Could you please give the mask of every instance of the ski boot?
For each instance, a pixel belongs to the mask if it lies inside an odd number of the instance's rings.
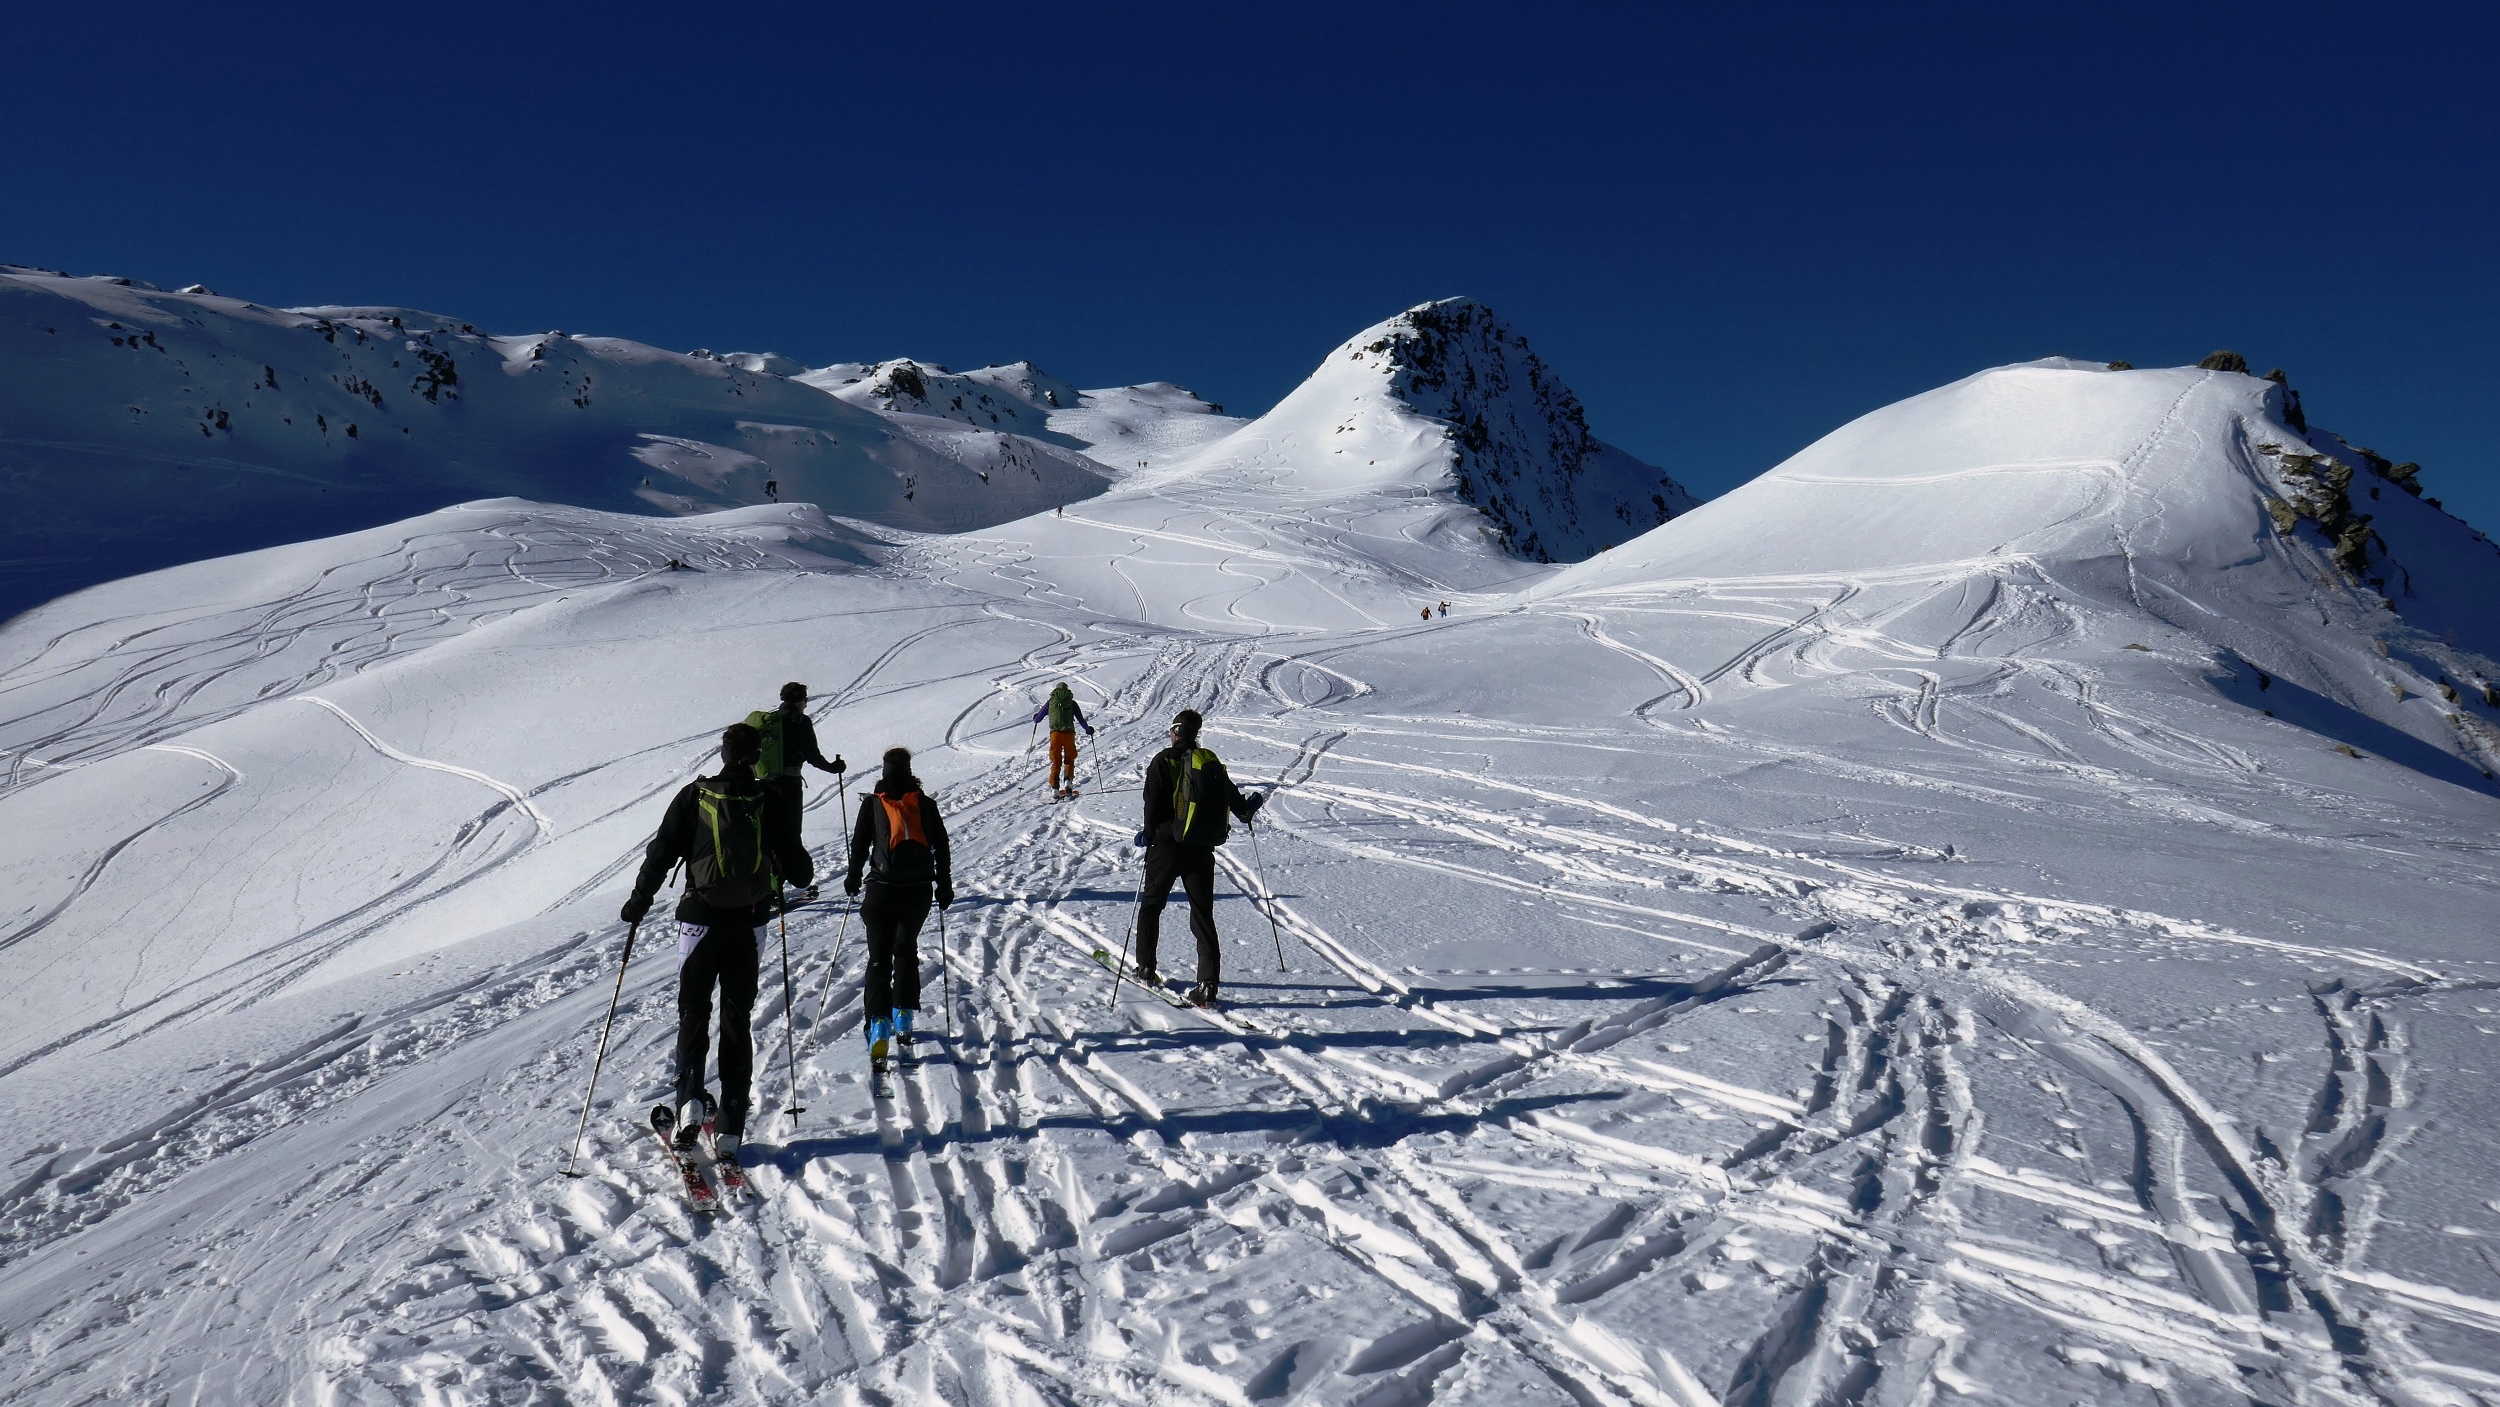
[[[1185,999],[1195,1007],[1211,1009],[1219,1008],[1220,1003],[1216,987],[1211,983],[1200,982],[1186,992]]]
[[[714,1118],[715,1106],[708,1092],[682,1102],[678,1112],[673,1136],[679,1152],[690,1155],[696,1151],[706,1130]]]
[[[898,1063],[906,1068],[916,1067],[921,1061],[916,1049],[918,1039],[914,1030],[915,1009],[899,1009],[894,1016],[894,1041]]]
[[[893,1023],[891,1018],[881,1017],[869,1022],[866,1032],[870,1059],[872,1094],[878,1100],[890,1100],[893,1096],[889,1053],[892,1043]]]

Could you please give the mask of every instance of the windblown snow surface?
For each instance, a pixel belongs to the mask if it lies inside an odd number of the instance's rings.
[[[1098,498],[977,532],[921,536],[774,505],[668,520],[502,499],[86,590],[0,630],[0,975],[0,1400],[428,1403],[2500,1403],[2500,1055],[2491,544],[2318,436],[2294,433],[2274,386],[2242,375],[2046,362],[1988,371],[1848,425],[1753,484],[1568,568],[1525,563],[1451,483],[1448,427],[1369,400],[1389,377],[1370,376],[1154,454]],[[666,935],[639,935],[576,1181],[558,1177],[628,935],[613,915],[667,795],[704,766],[721,725],[806,680],[827,742],[858,762],[903,743],[953,820],[961,898],[921,950],[942,1050],[880,1107],[863,1084],[857,932],[834,903],[790,915],[791,1003],[768,935],[752,1203],[693,1217],[639,1120],[664,1089],[675,991]],[[1110,983],[1088,953],[1121,946],[1131,913],[1138,771],[1180,706],[1270,806],[1220,854],[1228,1010],[1186,1013]],[[1076,804],[1046,802],[1028,718],[1061,678],[1100,724]],[[842,798],[814,787],[809,838],[830,865]],[[1166,971],[1189,967],[1179,913],[1166,916]]]

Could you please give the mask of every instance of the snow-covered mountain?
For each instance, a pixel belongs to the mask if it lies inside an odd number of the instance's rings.
[[[1498,426],[1487,359],[1521,350],[1475,323],[1461,356],[1354,344],[1266,417],[1221,416],[1005,376],[864,414],[954,419],[987,394],[1118,463],[1064,414],[1171,436],[1094,498],[963,533],[876,531],[783,504],[678,519],[492,499],[345,536],[186,565],[67,596],[0,628],[0,1308],[0,1401],[1866,1404],[1944,1402],[2472,1404],[2500,1401],[2499,1118],[2496,790],[2481,768],[2500,558],[2357,450],[2297,422],[2278,387],[2231,373],[2048,363],[1988,371],[1847,425],[1753,484],[1570,567],[1521,561],[1458,484],[1470,437],[1562,462],[1520,363]],[[665,797],[705,764],[716,732],[793,677],[813,684],[823,740],[857,760],[902,743],[950,816],[961,899],[922,939],[937,1058],[881,1103],[862,1084],[858,924],[836,903],[789,915],[790,988],[767,948],[759,1105],[753,1201],[712,1220],[687,1211],[638,1118],[664,1088],[676,1004],[668,937],[613,917]],[[1181,706],[1268,807],[1218,855],[1229,1011],[1187,1013],[1111,983],[1090,956],[1130,934],[1138,771]],[[1065,678],[1093,717],[1080,801],[1042,799],[1031,712]],[[1551,553],[1612,515],[1580,488],[1506,508]],[[559,1177],[617,982],[623,985],[577,1181]],[[807,819],[819,864],[838,864],[843,794],[815,787]],[[1188,968],[1180,916],[1166,914],[1164,971]]]
[[[275,309],[205,291],[165,292],[131,280],[72,277],[0,265],[0,472],[10,508],[0,535],[0,615],[88,583],[237,547],[269,545],[386,522],[466,498],[513,494],[601,509],[683,514],[767,502],[769,480],[783,499],[910,529],[952,531],[1005,520],[1096,493],[1108,479],[1098,464],[1058,444],[964,433],[964,426],[870,412],[787,376],[797,364],[769,354],[671,353],[622,339],[563,334],[495,336],[452,318],[399,307]]]
[[[2500,768],[2500,620],[2490,608],[2500,576],[2500,546],[2432,503],[2388,461],[2305,424],[2282,386],[2250,375],[2200,369],[2122,370],[2062,358],[1991,370],[1866,415],[1680,523],[1559,574],[1537,589],[1545,597],[1655,592],[1663,581],[1706,594],[1709,583],[1785,576],[1849,581],[1856,597],[1873,581],[1900,598],[1887,608],[1986,635],[2018,604],[2032,614],[2015,632],[2107,629],[2135,635],[2157,621],[2162,655],[2218,681],[2238,699],[2375,752],[2395,750],[2434,770],[2461,760],[2470,785]],[[2063,676],[2004,672],[2001,663],[1944,691],[1993,698],[2012,686],[2074,690]],[[2104,609],[2096,620],[2049,601],[2089,602]]]
[[[1025,362],[958,373],[910,358],[813,369],[771,353],[671,353],[623,339],[553,333],[498,337],[446,316],[397,307],[270,308],[196,287],[169,293],[142,282],[0,267],[0,474],[11,510],[0,535],[0,616],[80,586],[203,556],[365,527],[475,496],[515,495],[603,510],[689,514],[784,500],[914,531],[966,531],[1086,499],[1127,473],[1184,462],[1245,425],[1169,382],[1084,391]],[[1692,504],[1683,489],[1590,435],[1577,402],[1518,336],[1470,302],[1421,306],[1364,333],[1333,357],[1263,425],[1325,462],[1355,442],[1318,434],[1320,420],[1381,415],[1398,472],[1484,511],[1497,543],[1534,560],[1573,560]]]
[[[1359,333],[1336,350],[1274,409],[1205,453],[1210,460],[1238,458],[1225,444],[1287,443],[1312,466],[1305,480],[1372,486],[1393,480],[1443,491],[1482,513],[1491,538],[1516,555],[1538,562],[1576,561],[1668,521],[1699,501],[1668,475],[1595,438],[1577,399],[1516,331],[1471,298],[1422,304]]]

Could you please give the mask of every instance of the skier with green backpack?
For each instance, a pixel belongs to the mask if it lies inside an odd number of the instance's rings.
[[[778,709],[749,713],[745,723],[758,731],[761,741],[754,773],[782,798],[796,821],[803,821],[804,797],[803,766],[811,766],[840,777],[847,765],[839,754],[829,760],[822,756],[813,723],[806,711],[809,691],[803,683],[791,682],[782,685]]]
[[[1156,755],[1148,765],[1143,788],[1144,825],[1135,840],[1147,853],[1136,921],[1136,968],[1139,982],[1160,986],[1157,958],[1160,917],[1175,881],[1182,885],[1189,899],[1191,931],[1196,940],[1197,980],[1186,999],[1198,1006],[1216,1005],[1221,977],[1221,952],[1213,913],[1215,850],[1229,838],[1229,817],[1250,824],[1265,796],[1241,793],[1214,752],[1197,746],[1203,718],[1196,710],[1186,709],[1177,714],[1169,731],[1171,746]]]
[[[677,1140],[689,1147],[712,1125],[721,1158],[734,1159],[752,1101],[753,1065],[751,1019],[759,982],[758,932],[779,905],[784,882],[812,889],[814,864],[800,840],[795,812],[753,774],[762,742],[756,728],[734,723],[721,734],[721,773],[689,783],[676,794],[647,850],[631,896],[619,911],[621,920],[636,925],[651,912],[654,897],[674,865],[685,864],[685,891],[675,909],[680,967],[676,1061]],[[715,985],[720,996],[720,1091],[716,1122],[704,1078]]]
[[[1049,726],[1049,781],[1055,800],[1074,800],[1077,796],[1077,774],[1078,752],[1076,729],[1082,727],[1089,739],[1095,731],[1065,681],[1057,683],[1042,706],[1032,717],[1036,725],[1047,719]]]

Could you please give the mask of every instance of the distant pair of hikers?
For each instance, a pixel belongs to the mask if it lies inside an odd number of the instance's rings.
[[[721,772],[688,784],[673,798],[619,917],[639,925],[672,868],[685,864],[686,889],[675,909],[680,963],[675,1074],[678,1140],[691,1147],[710,1128],[720,1157],[735,1157],[751,1110],[753,1082],[752,1014],[760,978],[759,930],[784,908],[784,883],[817,897],[813,862],[801,840],[797,762],[781,772],[766,765],[766,731],[740,722],[720,736]],[[942,818],[913,775],[908,750],[888,750],[879,784],[862,802],[851,845],[844,889],[853,896],[868,890],[859,910],[868,949],[867,1010],[872,1057],[881,1067],[898,1028],[906,1044],[920,989],[916,939],[933,899],[940,907],[952,903],[951,860]],[[704,1086],[715,988],[720,1001],[720,1096],[716,1102]],[[817,759],[812,724],[796,729],[786,717],[777,722],[790,756]],[[803,686],[784,693],[784,708],[805,725]],[[813,764],[841,772],[840,758]]]

